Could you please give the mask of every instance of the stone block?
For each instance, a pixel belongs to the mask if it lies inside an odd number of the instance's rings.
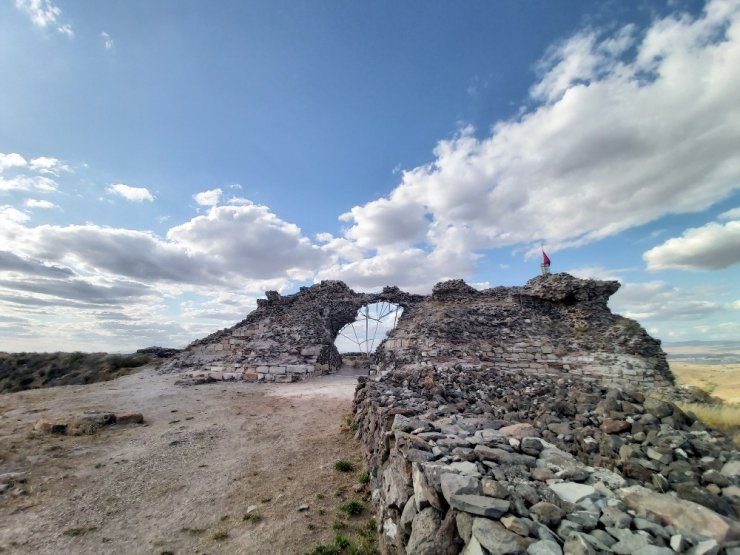
[[[116,415],[116,423],[120,425],[135,424],[143,424],[144,421],[142,413],[121,413]]]
[[[268,374],[286,374],[286,366],[271,366],[270,365]]]

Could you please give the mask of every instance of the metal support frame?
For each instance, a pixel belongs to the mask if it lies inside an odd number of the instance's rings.
[[[359,352],[363,352],[369,358],[374,349],[378,331],[380,324],[392,315],[393,317],[393,325],[391,329],[395,328],[399,313],[404,309],[399,305],[393,304],[389,302],[384,301],[371,304],[376,308],[371,315],[370,305],[366,305],[359,310],[355,321],[343,327],[337,334],[357,345]],[[365,330],[364,339],[361,333],[358,335],[356,326],[364,326]],[[375,323],[372,333],[372,338],[370,335],[371,321]],[[348,328],[351,328],[354,338],[347,334]]]

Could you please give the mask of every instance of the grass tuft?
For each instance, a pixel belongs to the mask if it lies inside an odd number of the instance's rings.
[[[354,470],[354,466],[352,462],[347,460],[341,459],[336,461],[334,467],[336,471],[343,472],[350,472]]]

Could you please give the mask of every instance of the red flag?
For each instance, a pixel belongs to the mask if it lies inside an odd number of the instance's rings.
[[[542,250],[543,258],[543,264],[548,266],[552,263],[551,262],[544,250]]]

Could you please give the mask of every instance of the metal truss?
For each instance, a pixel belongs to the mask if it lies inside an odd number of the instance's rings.
[[[386,323],[393,317],[393,324],[390,329],[393,329],[396,325],[399,314],[404,310],[401,306],[387,302],[380,302],[364,306],[359,310],[355,321],[343,327],[338,334],[357,345],[358,351],[366,354],[369,358],[375,347],[375,342],[378,337],[378,331],[381,325]],[[351,329],[352,335],[349,335]]]

